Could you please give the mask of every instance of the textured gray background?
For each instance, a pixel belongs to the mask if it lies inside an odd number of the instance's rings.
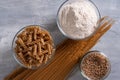
[[[56,15],[58,8],[65,0],[0,0],[0,80],[3,80],[3,77],[8,74],[18,66],[12,55],[11,46],[12,41],[15,34],[18,30],[27,25],[36,24],[40,25],[47,29],[51,32],[56,44],[60,43],[65,37],[60,33],[57,27],[56,22]],[[120,0],[93,0],[93,1],[98,7],[100,11],[102,16],[107,15],[115,19],[116,21],[116,22],[113,28],[103,36],[99,42],[93,49],[96,49],[101,51],[105,53],[110,59],[112,66],[111,74],[110,74],[106,80],[119,80],[120,78],[119,74],[120,70],[120,29],[120,7],[119,2],[120,4]],[[68,80],[85,80],[80,74],[78,67],[69,75],[69,76]]]

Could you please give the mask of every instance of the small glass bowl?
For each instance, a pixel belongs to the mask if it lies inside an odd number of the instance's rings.
[[[90,54],[94,53],[92,52],[97,52],[99,54],[104,55],[102,56],[106,57],[107,60],[109,65],[108,64],[108,68],[109,66],[108,71],[105,76],[100,79],[101,80],[103,80],[108,77],[109,73],[110,75],[111,67],[110,60],[108,58],[105,54],[99,51],[95,50],[94,51],[90,51],[86,53],[80,61],[79,65],[81,74],[83,75],[83,77],[89,80],[91,80],[87,75],[86,76],[84,72],[81,68],[81,66],[84,59],[85,58]]]
[[[47,30],[43,28],[39,25],[29,25],[25,27],[24,27],[17,32],[13,39],[12,44],[13,56],[19,65],[20,64],[22,67],[32,69],[42,68],[50,63],[54,56],[55,52],[55,47],[53,39],[52,38],[53,43],[53,47],[54,49],[51,55],[51,57],[47,62],[42,64],[38,67],[37,66],[33,66],[30,68],[24,65],[20,59],[18,59],[16,54],[14,50],[14,49],[16,45],[15,41],[17,40],[17,35],[21,33],[24,29],[31,26],[35,26],[40,27],[40,29],[44,30],[48,31]],[[51,35],[50,32],[48,33]],[[51,37],[52,37],[53,36],[51,36]]]
[[[75,40],[82,40],[87,39],[93,35],[94,34],[95,34],[97,29],[99,28],[100,24],[98,22],[97,25],[98,27],[96,29],[92,34],[87,37],[83,38],[75,38],[67,34],[66,33],[62,28],[60,24],[59,17],[59,13],[62,7],[70,2],[71,4],[71,1],[74,2],[74,1],[78,1],[78,0],[66,0],[66,1],[62,3],[62,4],[59,8],[58,10],[56,19],[57,25],[61,33],[68,38]],[[101,19],[100,11],[99,10],[95,4],[93,4],[95,3],[90,0],[85,0],[92,4],[93,7],[95,8],[97,16],[98,16],[98,20]]]

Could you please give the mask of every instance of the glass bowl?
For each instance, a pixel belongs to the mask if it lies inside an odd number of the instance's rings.
[[[51,37],[53,42],[53,47],[54,49],[51,55],[51,56],[46,63],[42,63],[39,67],[35,66],[33,66],[30,68],[24,65],[20,59],[18,59],[16,54],[15,50],[14,50],[16,45],[15,41],[17,40],[17,35],[21,33],[25,28],[32,26],[40,27],[41,30],[44,30],[48,32],[47,30],[43,28],[39,25],[29,25],[25,27],[24,27],[18,31],[14,37],[12,42],[12,46],[13,56],[17,62],[19,64],[23,67],[31,69],[34,69],[41,68],[49,64],[53,58],[55,53],[55,47],[54,42],[52,36]],[[51,35],[50,32],[48,33]]]
[[[96,50],[92,51],[90,51],[84,55],[82,59],[81,59],[79,64],[81,75],[82,73],[83,77],[89,80],[91,80],[84,72],[81,67],[83,61],[88,55],[93,53],[96,52],[99,54],[103,55],[107,60],[108,64],[108,70],[105,76],[104,76],[99,80],[103,80],[108,77],[109,73],[110,75],[111,67],[110,60],[108,58],[104,53]]]
[[[65,5],[75,1],[80,1],[78,0],[66,0],[66,1],[62,3],[62,4],[59,8],[58,10],[56,19],[57,25],[61,33],[68,38],[75,40],[82,40],[87,39],[93,35],[94,33],[95,35],[96,30],[99,28],[100,24],[98,22],[97,25],[98,27],[96,29],[93,33],[88,36],[84,38],[75,38],[66,33],[67,32],[63,30],[60,24],[59,17],[59,13],[62,7]],[[99,19],[101,19],[100,11],[99,10],[95,4],[90,0],[85,0],[87,1],[94,7],[99,21]]]

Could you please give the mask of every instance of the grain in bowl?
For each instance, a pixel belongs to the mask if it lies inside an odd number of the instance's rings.
[[[97,51],[92,51],[90,52],[89,52],[85,55],[81,61],[80,65],[80,69],[83,76],[89,80],[102,80],[106,78],[110,72],[111,66],[110,67],[110,62],[107,57],[107,56],[102,53],[103,52]]]

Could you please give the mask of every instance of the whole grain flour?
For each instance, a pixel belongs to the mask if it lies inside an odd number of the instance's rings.
[[[69,36],[70,37],[78,39],[82,39],[87,37],[91,35],[96,29],[98,26],[96,24],[99,18],[98,16],[99,16],[97,12],[96,8],[90,1],[86,0],[71,0],[67,2],[61,7],[61,8],[58,15],[59,22],[60,26],[62,29],[64,33],[65,34]]]

